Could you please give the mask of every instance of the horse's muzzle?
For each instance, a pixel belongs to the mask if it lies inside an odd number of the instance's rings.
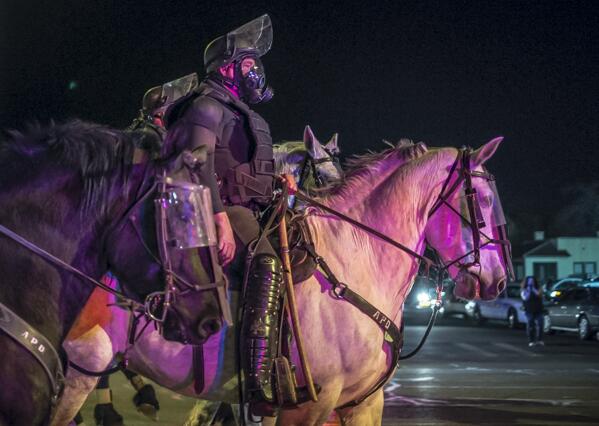
[[[465,268],[459,269],[459,271],[455,279],[456,284],[454,292],[455,296],[461,298],[469,300],[494,300],[505,288],[507,280],[505,276],[498,279],[491,279],[490,282],[486,282],[478,275]]]
[[[200,319],[195,327],[180,319],[177,315],[172,315],[170,311],[163,326],[162,334],[165,339],[169,341],[174,341],[185,344],[198,345],[204,344],[210,336],[217,333],[222,327],[222,321],[220,317],[209,316],[205,318]]]

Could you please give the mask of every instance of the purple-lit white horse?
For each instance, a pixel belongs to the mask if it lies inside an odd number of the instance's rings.
[[[406,150],[393,149],[355,159],[343,183],[321,198],[321,202],[383,233],[419,254],[423,253],[426,240],[446,263],[461,259],[449,268],[461,296],[495,298],[507,280],[505,261],[500,244],[481,244],[478,262],[470,262],[474,233],[462,218],[464,198],[462,190],[443,192],[447,187],[452,188],[460,175],[452,170],[462,170],[459,151],[453,147],[427,150],[415,159],[406,158]],[[377,425],[381,423],[383,406],[382,388],[354,407],[339,408],[366,394],[391,367],[384,336],[377,323],[347,302],[334,297],[331,284],[322,273],[316,272],[312,277],[296,286],[296,297],[307,350],[315,382],[323,386],[317,403],[309,402],[294,409],[281,410],[276,424],[287,425],[318,425],[325,421],[331,411],[336,410],[345,425]],[[306,219],[314,237],[317,253],[324,258],[339,279],[368,301],[395,324],[400,325],[404,300],[411,287],[419,266],[418,260],[410,254],[391,247],[381,239],[366,233],[328,213],[315,209]],[[202,398],[237,402],[237,377],[232,363],[227,363],[223,353],[232,358],[235,349],[230,328],[211,337],[203,348],[206,372],[204,392],[194,395],[192,369],[180,367],[192,364],[191,348],[176,344],[165,345],[156,333],[146,333],[130,353],[130,368],[152,378],[159,377],[169,388]],[[481,234],[493,235],[496,217],[494,210],[496,193],[483,175],[483,164],[494,154],[502,139],[495,139],[472,153],[468,163],[472,185],[479,195],[476,221],[482,225]],[[292,347],[292,361],[299,366],[297,354]]]

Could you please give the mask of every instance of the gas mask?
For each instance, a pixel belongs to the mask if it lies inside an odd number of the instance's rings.
[[[235,84],[239,90],[241,98],[249,104],[255,104],[264,103],[270,101],[274,95],[274,91],[271,87],[266,85],[266,78],[263,63],[257,58],[251,58],[255,60],[255,64],[244,76],[241,67],[242,60],[235,62]]]

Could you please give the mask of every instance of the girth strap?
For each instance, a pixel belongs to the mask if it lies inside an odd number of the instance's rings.
[[[30,353],[40,363],[49,379],[51,385],[52,399],[52,404],[56,403],[64,385],[64,378],[62,361],[54,347],[45,336],[21,318],[5,305],[0,302],[0,328]]]

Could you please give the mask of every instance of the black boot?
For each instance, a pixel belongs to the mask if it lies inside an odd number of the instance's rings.
[[[272,383],[272,370],[274,357],[276,356],[278,335],[280,299],[283,286],[283,271],[279,260],[274,256],[266,254],[259,254],[254,259],[250,267],[249,276],[246,292],[241,333],[242,368],[245,374],[245,393],[247,400],[253,407],[262,406],[266,407],[276,403]],[[259,409],[253,411],[263,411]]]

